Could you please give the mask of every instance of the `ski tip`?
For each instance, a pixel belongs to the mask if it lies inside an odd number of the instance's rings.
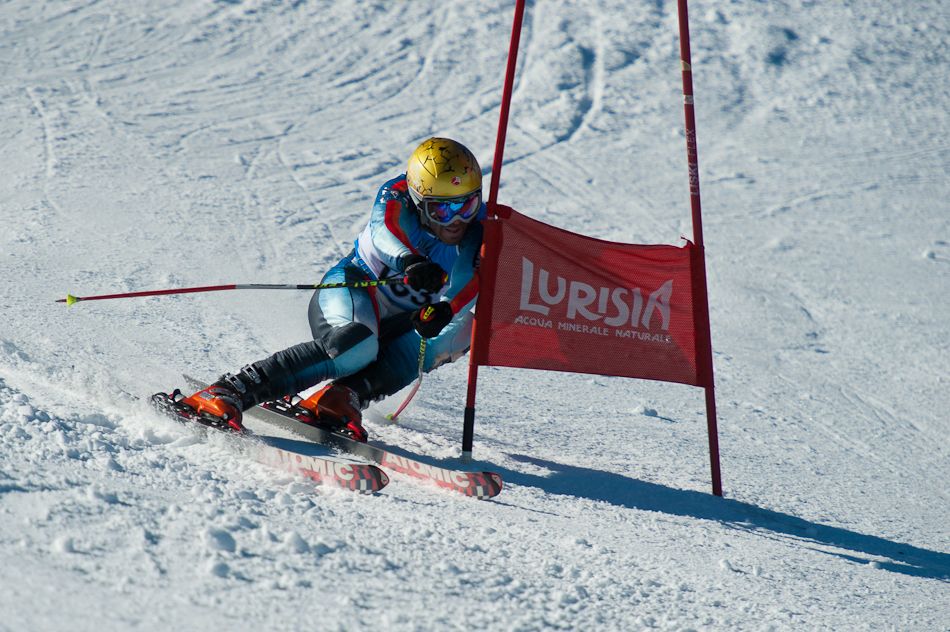
[[[481,500],[488,500],[496,496],[501,493],[503,486],[503,482],[501,476],[493,472],[484,471],[474,475],[479,479],[467,494]]]
[[[493,484],[491,487],[491,498],[497,495],[503,490],[503,482],[502,478],[499,474],[492,472],[485,472],[486,476],[490,479]]]
[[[344,481],[338,481],[339,486],[359,493],[368,495],[378,493],[390,483],[390,478],[384,471],[373,465],[368,464],[362,467],[363,471],[362,475],[352,480]]]

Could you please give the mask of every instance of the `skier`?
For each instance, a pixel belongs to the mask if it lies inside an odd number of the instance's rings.
[[[394,393],[411,383],[418,373],[421,338],[428,338],[423,367],[426,372],[462,356],[468,350],[473,320],[471,310],[477,295],[476,262],[482,239],[481,221],[486,213],[481,194],[481,171],[474,154],[455,140],[433,137],[420,144],[410,157],[406,173],[387,182],[379,189],[367,225],[355,240],[355,248],[324,275],[323,283],[372,281],[398,275],[403,277],[403,283],[364,288],[355,287],[317,290],[307,309],[313,340],[297,344],[221,377],[217,382],[181,401],[201,414],[218,417],[234,430],[242,430],[242,412],[260,403],[296,394],[329,379],[333,381],[299,404],[314,414],[316,422],[364,442],[367,437],[360,412],[372,402]]]

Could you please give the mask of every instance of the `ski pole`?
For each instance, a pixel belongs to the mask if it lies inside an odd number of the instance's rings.
[[[423,337],[421,340],[419,354],[419,367],[418,378],[409,394],[395,412],[387,416],[387,420],[394,421],[408,405],[420,388],[424,374],[424,367],[425,355],[427,344],[427,339]]]
[[[65,303],[69,306],[81,301],[114,299],[138,297],[192,293],[250,289],[255,290],[315,290],[345,288],[368,288],[386,285],[406,283],[403,276],[394,276],[372,281],[336,282],[316,284],[235,284],[154,290],[125,293],[79,297],[69,294],[63,299],[57,299],[56,302]]]

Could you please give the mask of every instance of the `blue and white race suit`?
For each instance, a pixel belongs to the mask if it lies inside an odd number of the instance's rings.
[[[448,274],[448,282],[436,293],[414,291],[406,285],[396,284],[367,288],[337,288],[316,291],[311,300],[308,313],[314,340],[291,347],[253,365],[267,379],[267,399],[300,392],[328,379],[338,380],[356,391],[363,404],[396,392],[413,381],[418,375],[421,337],[412,329],[409,316],[425,305],[441,301],[448,302],[455,316],[439,335],[428,340],[423,366],[426,372],[460,357],[469,349],[473,320],[472,310],[477,294],[475,269],[482,239],[481,219],[485,217],[484,205],[458,245],[446,245],[422,224],[408,193],[405,176],[401,175],[385,183],[379,190],[368,223],[355,242],[355,248],[323,276],[324,283],[375,280],[402,275],[407,255],[423,255],[440,265]]]

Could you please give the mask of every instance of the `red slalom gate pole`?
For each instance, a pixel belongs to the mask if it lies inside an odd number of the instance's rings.
[[[488,207],[491,212],[496,203],[500,180],[510,107],[517,62],[517,58],[525,6],[525,0],[517,0],[514,14],[502,100],[500,106],[500,114],[492,170],[492,178],[489,192]]]
[[[500,106],[499,122],[492,168],[492,176],[487,204],[489,215],[494,216],[496,212],[498,193],[514,79],[517,63],[517,58],[526,0],[517,0],[513,20],[502,100]],[[474,434],[475,404],[477,385],[479,357],[487,339],[489,323],[486,318],[479,318],[479,308],[477,307],[471,342],[466,403],[464,414],[462,449],[462,461],[469,461],[472,457]],[[494,279],[493,275],[484,275],[485,247],[483,243],[482,261],[483,265],[479,272],[479,302],[481,307],[490,313],[490,306],[486,306],[485,297],[490,295],[494,288],[486,287],[484,280],[488,278]],[[493,221],[490,216],[487,221]]]
[[[698,292],[696,309],[698,333],[697,342],[701,366],[698,368],[705,379],[705,396],[712,485],[712,493],[717,496],[723,496],[721,478],[712,353],[702,220],[694,100],[691,69],[691,58],[689,34],[687,0],[678,0],[678,11],[686,141],[692,221],[694,242],[698,247],[701,255],[696,266],[695,275]]]

